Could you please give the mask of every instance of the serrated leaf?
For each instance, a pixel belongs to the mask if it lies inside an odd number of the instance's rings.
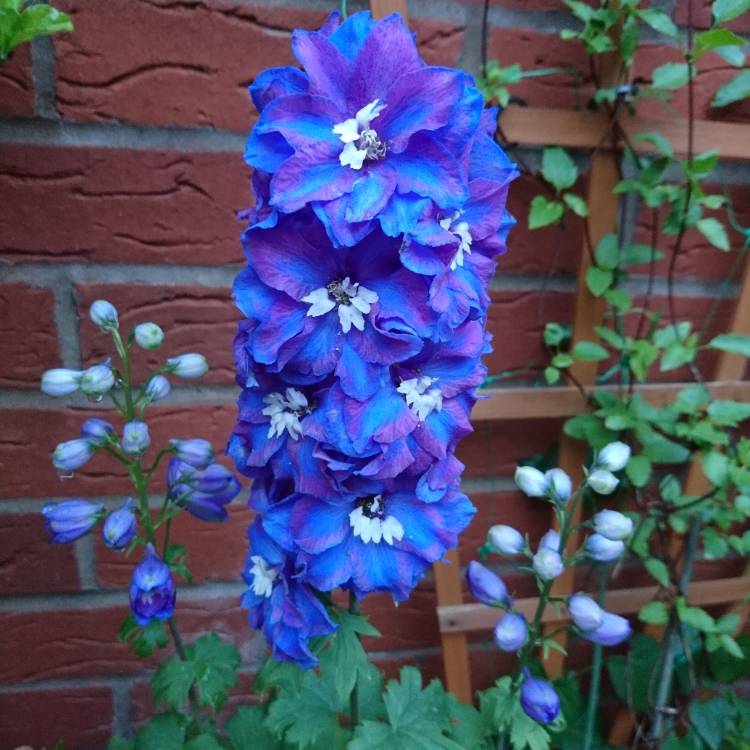
[[[155,716],[135,735],[135,750],[183,750],[184,735],[185,731],[183,719],[178,715],[169,713]]]
[[[712,12],[715,23],[724,23],[750,10],[750,0],[714,0],[712,7]]]
[[[546,147],[543,152],[541,172],[545,180],[559,191],[572,187],[574,185],[578,175],[578,169],[572,157],[563,149],[559,147]]]
[[[367,665],[367,656],[360,642],[358,634],[364,631],[368,633],[378,633],[376,629],[369,625],[366,618],[345,612],[341,612],[338,616],[339,627],[329,640],[328,646],[320,655],[321,671],[329,675],[342,703],[348,699],[354,687],[359,671]]]
[[[688,63],[667,63],[655,69],[652,73],[652,86],[655,88],[669,90],[676,90],[686,85],[688,78]]]
[[[236,684],[238,668],[241,660],[237,650],[232,644],[224,643],[214,632],[197,639],[193,645],[187,647],[186,652],[189,660],[193,665],[199,701],[202,705],[210,705],[216,710],[220,709],[226,699],[228,689]]]
[[[750,357],[750,337],[742,334],[730,333],[725,334],[721,334],[715,337],[709,342],[708,346],[712,348],[746,357]]]
[[[573,352],[573,356],[577,359],[585,361],[600,361],[608,358],[609,354],[605,348],[595,342],[587,341],[579,341],[574,345]]]
[[[726,252],[730,250],[730,241],[725,227],[721,222],[714,218],[708,217],[699,220],[696,225],[697,229],[701,232],[711,245],[721,250]]]
[[[160,665],[152,681],[152,690],[154,698],[157,703],[163,703],[175,710],[180,710],[188,698],[189,692],[195,678],[195,671],[192,663],[173,657]]]
[[[234,715],[226,723],[225,728],[235,750],[283,750],[282,746],[265,726],[263,711],[257,706],[240,706]]]
[[[750,94],[750,69],[746,69],[737,74],[733,79],[719,88],[716,93],[712,102],[712,106],[719,108],[747,98]]]
[[[262,693],[273,688],[278,688],[284,691],[292,693],[298,692],[301,687],[303,677],[305,673],[295,662],[281,662],[270,657],[257,674],[254,683],[254,688],[257,692]]]
[[[206,733],[202,733],[188,741],[184,746],[184,750],[225,750],[224,746],[219,741],[215,735]]]
[[[554,200],[550,201],[545,197],[541,195],[537,195],[532,200],[528,220],[528,225],[529,229],[536,229],[558,223],[564,214],[564,205],[559,201]]]
[[[645,623],[655,625],[663,625],[667,623],[669,619],[669,612],[665,604],[660,601],[652,601],[642,607],[639,613],[639,619]]]
[[[543,726],[526,715],[519,706],[514,713],[510,731],[510,740],[513,750],[548,750],[550,743],[550,737],[547,731]]]
[[[600,297],[612,285],[614,278],[613,272],[610,270],[599,268],[595,266],[590,266],[586,271],[586,284],[591,293],[596,297]]]

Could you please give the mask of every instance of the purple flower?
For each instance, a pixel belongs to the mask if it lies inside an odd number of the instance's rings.
[[[148,402],[153,402],[158,401],[166,397],[171,390],[171,386],[167,378],[162,375],[154,375],[148,382],[144,395]]]
[[[122,447],[124,452],[130,454],[139,454],[144,452],[149,446],[151,441],[147,424],[139,420],[134,420],[124,425],[122,439]]]
[[[623,542],[618,540],[611,540],[600,534],[596,533],[588,537],[585,543],[585,550],[592,558],[600,562],[609,562],[617,559],[625,552],[625,546]]]
[[[567,606],[574,624],[581,630],[585,632],[595,630],[603,623],[604,612],[598,604],[591,598],[583,594],[574,594],[567,600]]]
[[[623,642],[631,635],[632,631],[629,621],[625,618],[612,613],[603,612],[602,621],[600,625],[593,630],[582,632],[583,636],[587,639],[595,643],[605,646],[614,646]]]
[[[262,113],[246,145],[245,160],[254,168],[274,175],[270,183],[270,205],[287,214],[311,204],[338,243],[347,244],[371,228],[373,220],[386,211],[395,194],[429,198],[442,209],[458,209],[469,193],[462,158],[479,123],[483,99],[468,75],[455,70],[426,66],[419,57],[412,35],[397,14],[376,23],[357,13],[333,33],[295,31],[291,48],[306,72],[293,74],[287,69],[269,73],[252,87],[253,98]]]
[[[170,461],[167,480],[168,492],[171,500],[201,520],[212,522],[227,520],[227,512],[224,506],[231,502],[241,491],[241,485],[232,472],[219,464],[212,464],[203,469],[198,469],[175,458]]]
[[[53,466],[61,473],[66,473],[74,471],[84,465],[91,457],[95,451],[95,447],[92,442],[86,439],[75,439],[58,444],[53,452],[52,459]]]
[[[111,513],[106,518],[102,527],[102,537],[105,545],[115,550],[124,549],[134,537],[137,530],[137,522],[134,510],[134,502],[130,497],[122,506]]]
[[[475,599],[487,605],[495,607],[508,607],[512,605],[512,600],[503,581],[493,572],[477,561],[471,561],[467,567],[466,578],[470,590]]]
[[[155,620],[166,620],[170,618],[174,610],[176,595],[176,590],[170,569],[157,555],[152,544],[148,543],[144,560],[134,570],[129,590],[130,608],[138,625],[144,626]]]
[[[494,639],[496,644],[502,651],[509,652],[514,652],[521,648],[526,641],[527,635],[527,626],[525,617],[520,613],[509,612],[501,617],[497,622],[494,628]]]
[[[61,368],[56,368],[45,371],[42,375],[41,389],[45,394],[56,397],[68,395],[78,390],[83,372],[76,370]]]
[[[523,711],[531,718],[542,724],[550,724],[556,719],[560,712],[560,699],[551,684],[545,680],[532,677],[528,669],[524,668],[524,675],[520,695],[520,700]]]
[[[214,460],[214,453],[213,448],[210,442],[204,439],[193,439],[185,440],[171,439],[170,446],[179,460],[193,467],[201,469],[209,465]]]
[[[261,518],[256,518],[249,530],[250,547],[245,565],[244,576],[249,588],[242,598],[242,606],[249,610],[248,618],[251,626],[262,631],[272,648],[274,658],[283,661],[294,661],[305,669],[317,665],[317,658],[309,648],[309,638],[326,636],[336,629],[324,606],[309,586],[301,580],[303,571],[295,562],[295,558],[276,544],[264,531]]]
[[[55,543],[66,543],[74,541],[87,533],[96,523],[103,513],[103,504],[95,503],[81,499],[72,499],[56,503],[48,503],[43,507],[42,512],[45,518],[45,527],[51,535],[51,541]]]
[[[81,427],[80,433],[81,437],[99,446],[105,444],[110,436],[114,436],[114,427],[108,422],[99,418],[90,418],[85,421]]]

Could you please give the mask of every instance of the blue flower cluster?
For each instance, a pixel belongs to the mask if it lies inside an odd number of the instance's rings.
[[[476,511],[458,486],[463,466],[455,457],[456,444],[471,431],[469,416],[486,373],[480,357],[489,350],[487,286],[513,220],[505,210],[507,190],[517,171],[491,136],[497,113],[486,109],[471,76],[454,69],[427,66],[419,56],[412,34],[397,14],[376,22],[364,11],[342,22],[335,12],[319,31],[295,31],[292,49],[301,66],[267,69],[249,88],[260,117],[249,138],[244,158],[253,169],[255,207],[244,215],[249,225],[242,238],[248,264],[235,280],[234,296],[243,316],[235,341],[236,375],[241,388],[238,420],[228,446],[240,472],[254,479],[250,502],[258,514],[249,531],[250,545],[245,574],[251,626],[264,630],[277,658],[315,665],[308,639],[335,629],[318,594],[340,587],[361,598],[372,592],[389,592],[396,601],[405,599],[431,564],[442,559]]]

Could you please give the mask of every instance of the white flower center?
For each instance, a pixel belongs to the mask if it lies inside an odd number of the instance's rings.
[[[442,411],[442,394],[439,389],[429,387],[438,380],[428,376],[420,376],[420,377],[403,380],[398,387],[398,392],[404,395],[407,404],[418,417],[419,421],[423,422],[433,411]]]
[[[302,434],[301,416],[309,412],[310,408],[307,399],[304,394],[294,388],[288,387],[284,396],[280,393],[272,393],[264,397],[263,402],[268,405],[261,412],[270,418],[269,439],[276,436],[281,437],[285,429],[294,440],[298,440]]]
[[[382,495],[377,495],[361,502],[349,515],[350,525],[355,536],[361,538],[364,543],[380,543],[382,539],[389,545],[393,545],[394,540],[399,541],[403,539],[404,531],[402,524],[394,517],[385,515]]]
[[[354,118],[350,118],[334,125],[333,131],[345,145],[339,157],[340,165],[349,166],[356,170],[361,169],[365,160],[377,160],[385,158],[387,147],[380,139],[376,131],[370,127],[372,121],[378,116],[385,106],[376,99],[359,110]]]
[[[250,573],[253,577],[251,588],[254,594],[258,596],[270,597],[272,592],[274,582],[278,575],[278,572],[267,564],[265,560],[259,556],[252,556],[251,560],[253,564],[251,568]]]
[[[462,212],[458,211],[451,217],[447,217],[440,220],[440,226],[455,235],[459,240],[459,247],[450,264],[450,269],[455,270],[458,266],[463,266],[464,260],[464,255],[471,254],[472,237],[469,231],[469,224],[465,221],[457,221]]]
[[[364,315],[370,313],[371,305],[378,301],[378,294],[357,283],[352,283],[348,276],[342,280],[333,281],[326,286],[315,290],[303,297],[301,301],[311,304],[306,316],[317,317],[327,314],[336,307],[342,331],[347,334],[353,326],[360,331],[364,330]]]

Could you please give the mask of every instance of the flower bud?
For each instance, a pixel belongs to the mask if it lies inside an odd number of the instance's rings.
[[[117,550],[125,548],[130,542],[135,535],[137,528],[137,522],[134,510],[134,504],[132,498],[129,498],[125,504],[108,515],[104,522],[102,529],[102,535],[105,545],[112,549]]]
[[[142,348],[148,350],[154,350],[159,348],[162,344],[164,340],[164,334],[162,329],[156,324],[152,322],[146,322],[136,326],[134,330],[134,337],[137,344]]]
[[[180,377],[191,378],[197,378],[205,375],[208,371],[208,364],[206,359],[203,355],[195,353],[184,354],[168,359],[166,364],[168,369],[176,375]]]
[[[547,548],[540,548],[533,558],[532,563],[533,569],[542,581],[551,581],[558,577],[564,571],[564,566],[561,557],[558,552]]]
[[[167,489],[169,498],[199,519],[210,522],[218,522],[226,520],[227,516],[226,506],[240,493],[242,486],[232,472],[219,464],[212,464],[204,469],[197,469],[181,461],[177,457],[170,460],[167,482]]]
[[[585,632],[594,630],[602,624],[604,612],[598,604],[591,598],[583,594],[574,594],[567,600],[567,607],[573,622],[580,630]]]
[[[583,636],[587,639],[595,643],[605,646],[614,646],[620,644],[631,635],[632,629],[629,622],[626,618],[612,613],[604,612],[602,622],[599,627],[592,631],[584,632]]]
[[[612,510],[604,510],[595,514],[593,518],[594,526],[596,532],[610,540],[617,541],[623,541],[629,538],[632,534],[634,529],[633,522],[630,518],[619,512]]]
[[[68,473],[74,471],[82,466],[90,459],[94,452],[95,448],[88,439],[74,439],[57,445],[53,453],[52,460],[53,465],[59,472]]]
[[[521,648],[525,642],[527,637],[527,625],[524,616],[518,613],[511,612],[504,615],[497,621],[494,630],[494,639],[496,644],[502,651],[509,652],[514,652]]]
[[[588,485],[596,492],[603,495],[609,495],[615,490],[619,483],[618,478],[613,475],[609,470],[597,469],[589,474],[587,480]]]
[[[166,620],[170,618],[174,610],[176,595],[174,583],[170,569],[157,555],[152,544],[148,543],[144,560],[135,568],[129,590],[130,608],[138,625],[144,626],[155,620]]]
[[[546,477],[542,472],[535,468],[530,466],[518,466],[515,472],[514,480],[521,491],[529,497],[545,497],[550,489],[548,481]]]
[[[512,600],[503,581],[494,573],[477,561],[471,561],[467,568],[466,577],[472,595],[479,601],[490,606],[499,607],[506,607],[512,605]]]
[[[586,552],[594,559],[601,562],[607,562],[612,561],[620,557],[625,552],[625,544],[621,541],[614,541],[596,533],[586,539],[585,548]]]
[[[559,553],[560,549],[560,534],[555,530],[551,529],[545,533],[540,540],[538,549],[548,549]]]
[[[488,541],[491,547],[498,553],[508,555],[516,555],[522,552],[525,546],[524,537],[515,528],[505,525],[498,524],[491,527],[488,533]]]
[[[109,302],[105,300],[97,300],[91,305],[89,313],[92,322],[103,330],[111,330],[118,328],[118,314],[116,308]]]
[[[145,451],[151,443],[148,427],[146,423],[139,420],[135,420],[126,424],[123,429],[122,443],[122,447],[125,452],[129,454],[139,454]]]
[[[560,699],[551,684],[545,680],[532,677],[528,669],[524,668],[524,677],[520,694],[520,700],[523,711],[532,719],[543,724],[550,724],[556,719],[560,712]]]
[[[562,502],[566,502],[570,499],[572,492],[572,482],[570,477],[560,468],[555,468],[548,471],[544,475],[549,487],[549,493],[552,499]]]
[[[41,391],[48,395],[56,397],[67,395],[75,392],[79,388],[82,375],[82,371],[62,368],[55,368],[43,372],[41,383]]]
[[[81,437],[90,441],[96,445],[102,445],[107,442],[109,436],[114,434],[114,427],[108,422],[98,418],[90,418],[83,423],[80,433]]]
[[[178,459],[191,466],[199,469],[203,469],[213,462],[214,456],[213,446],[206,440],[200,439],[181,440],[171,439],[170,445]]]
[[[111,367],[107,364],[100,364],[87,369],[83,374],[80,383],[81,390],[88,396],[100,396],[106,394],[114,386],[115,378]]]
[[[48,503],[43,507],[42,512],[45,517],[45,527],[52,534],[51,541],[55,543],[66,543],[74,541],[87,533],[97,521],[99,516],[103,509],[103,505],[99,503],[94,503],[81,499],[71,499],[56,503]]]
[[[627,464],[631,455],[631,448],[626,444],[620,441],[616,441],[608,444],[597,454],[595,464],[599,468],[614,472],[622,470]]]
[[[171,390],[171,386],[167,378],[162,375],[155,375],[149,380],[145,390],[145,396],[149,402],[153,402],[161,400],[167,396]]]

